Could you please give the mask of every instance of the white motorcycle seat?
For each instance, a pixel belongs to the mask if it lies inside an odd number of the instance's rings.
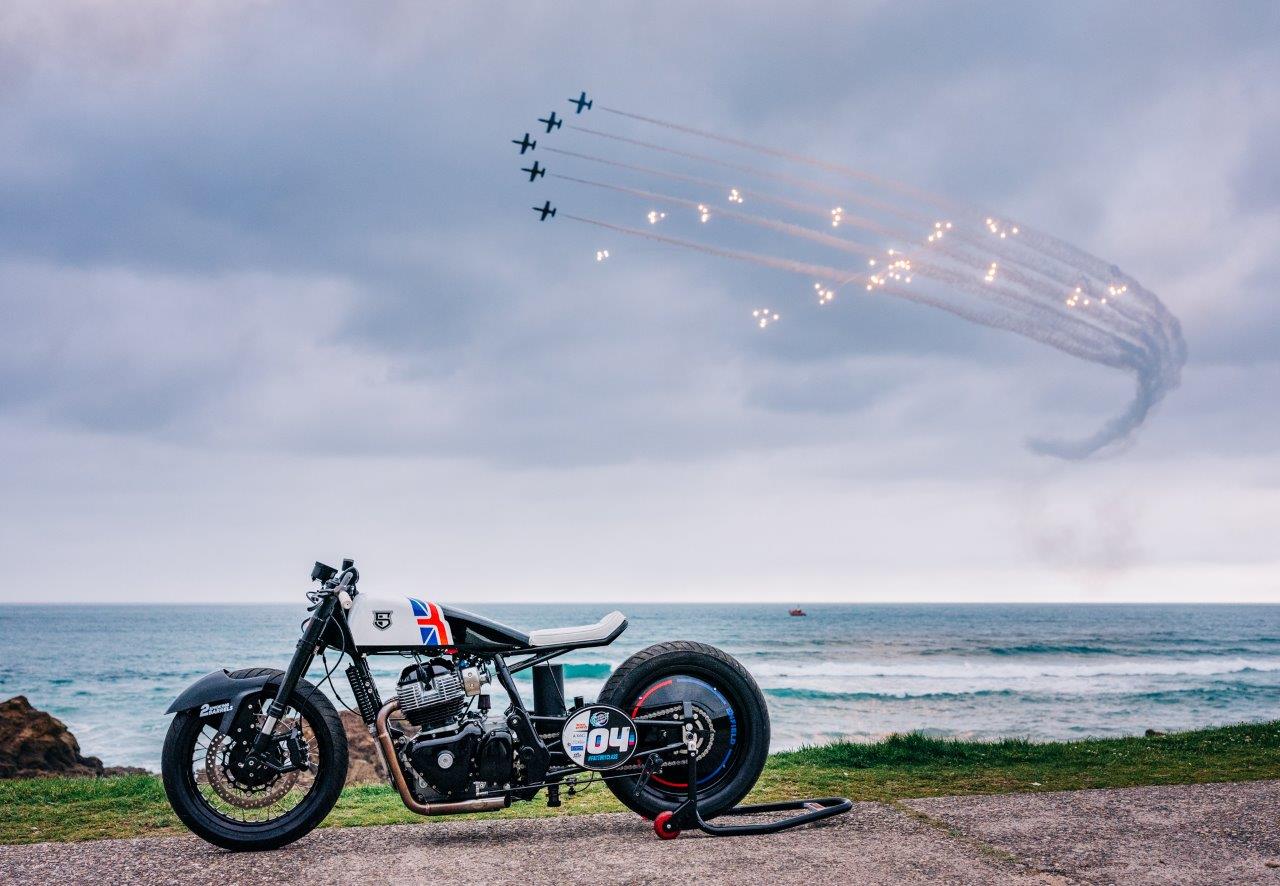
[[[547,647],[574,646],[607,641],[624,627],[627,619],[620,611],[613,611],[594,624],[567,627],[533,630],[528,635],[530,647]]]

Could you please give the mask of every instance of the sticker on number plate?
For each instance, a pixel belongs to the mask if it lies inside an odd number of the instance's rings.
[[[590,705],[570,713],[562,731],[562,745],[568,757],[577,765],[588,770],[609,770],[625,764],[636,752],[637,732],[634,722],[621,710],[605,705]]]

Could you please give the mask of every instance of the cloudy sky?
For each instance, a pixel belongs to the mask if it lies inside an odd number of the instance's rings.
[[[414,591],[446,601],[581,601],[1280,600],[1280,163],[1280,7],[1275,2],[1120,4],[781,3],[635,4],[628,13],[589,4],[366,4],[357,12],[318,2],[10,2],[0,8],[0,601],[296,600],[313,560],[356,556],[369,592]],[[1089,433],[1125,406],[1132,381],[1035,344],[904,303],[848,297],[818,312],[806,280],[531,217],[531,202],[583,199],[560,182],[522,183],[511,140],[582,88],[612,106],[663,116],[884,174],[1010,214],[1118,264],[1157,294],[1182,321],[1190,354],[1181,384],[1122,453],[1073,463],[1031,454],[1028,436]],[[779,307],[786,319],[762,334],[748,318],[760,303]]]

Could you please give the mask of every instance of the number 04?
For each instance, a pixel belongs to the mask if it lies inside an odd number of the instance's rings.
[[[593,730],[588,734],[587,749],[589,753],[596,754],[602,753],[612,746],[620,751],[625,751],[629,748],[630,726],[610,728],[601,727]]]

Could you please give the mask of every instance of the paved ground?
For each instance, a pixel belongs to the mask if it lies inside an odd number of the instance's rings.
[[[598,815],[546,820],[473,821],[318,831],[282,851],[257,854],[227,854],[190,837],[0,847],[0,882],[13,885],[61,883],[207,883],[214,884],[341,883],[424,883],[643,884],[908,884],[1279,883],[1280,847],[1280,781],[1239,784],[920,800],[897,806],[865,803],[835,820],[773,837],[715,839],[686,836],[674,841],[657,841],[646,823],[630,815]]]
[[[906,805],[986,845],[1011,854],[1034,868],[1066,875],[1091,884],[1280,884],[1280,781],[1261,781],[1248,783],[1177,786],[1011,795],[995,797],[956,797],[909,801]]]

